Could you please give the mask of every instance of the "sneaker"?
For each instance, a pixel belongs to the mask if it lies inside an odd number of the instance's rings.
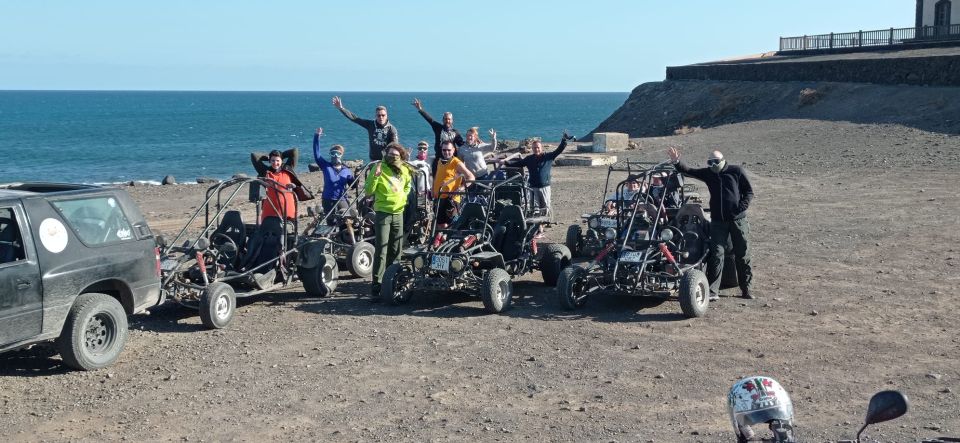
[[[715,292],[710,292],[710,294],[708,300],[709,301],[715,301],[719,300],[719,293]]]
[[[755,297],[750,293],[750,289],[748,288],[741,288],[741,293],[742,293],[741,297],[744,299],[755,299]]]

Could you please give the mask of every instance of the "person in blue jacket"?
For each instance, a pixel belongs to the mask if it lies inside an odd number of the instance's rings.
[[[323,174],[324,182],[321,199],[321,203],[324,214],[328,213],[339,203],[341,209],[346,210],[348,206],[346,200],[341,200],[348,187],[354,180],[354,175],[350,168],[344,165],[342,159],[345,151],[343,146],[338,144],[332,146],[329,152],[330,159],[328,160],[321,155],[319,139],[323,134],[323,128],[317,128],[313,140],[313,151],[317,164]]]

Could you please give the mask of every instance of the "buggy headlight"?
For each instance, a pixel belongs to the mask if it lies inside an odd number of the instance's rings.
[[[454,272],[459,272],[463,270],[465,266],[465,262],[462,258],[456,257],[451,259],[450,266],[450,270]]]
[[[606,240],[611,240],[615,239],[617,234],[615,229],[613,228],[609,228],[604,231],[604,236]]]
[[[425,259],[423,255],[417,255],[413,260],[413,266],[415,270],[419,270],[423,268],[425,264]]]
[[[671,229],[665,229],[661,231],[660,236],[660,240],[664,242],[669,242],[673,239],[674,235]]]
[[[598,217],[593,217],[588,220],[588,226],[593,229],[597,229],[600,225],[600,221]]]

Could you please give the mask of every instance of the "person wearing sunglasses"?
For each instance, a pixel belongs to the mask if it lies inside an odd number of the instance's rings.
[[[350,168],[343,165],[344,146],[336,144],[329,149],[329,160],[321,155],[321,150],[319,140],[323,135],[323,128],[317,128],[313,140],[313,152],[318,166],[323,174],[324,183],[321,198],[321,203],[324,215],[328,213],[338,204],[343,211],[349,208],[345,199],[341,200],[347,188],[354,180],[354,175]]]
[[[708,262],[708,278],[710,282],[710,298],[719,297],[719,289],[728,239],[731,241],[737,270],[737,275],[742,297],[748,299],[754,298],[750,291],[752,278],[751,256],[749,246],[749,224],[746,217],[748,208],[753,198],[752,186],[743,168],[729,164],[720,151],[713,151],[707,159],[707,168],[691,168],[680,161],[681,153],[676,147],[672,147],[667,151],[671,161],[679,172],[702,181],[706,184],[710,193],[711,229],[712,249]]]
[[[474,176],[464,163],[456,156],[457,150],[452,141],[444,141],[441,147],[441,156],[438,160],[433,187],[433,197],[438,200],[437,213],[437,224],[444,227],[448,226],[459,211],[460,194],[449,194],[455,192],[459,192],[474,180]]]
[[[333,105],[346,117],[350,120],[368,131],[369,145],[369,157],[371,161],[378,161],[383,159],[383,153],[387,145],[391,143],[399,143],[398,130],[389,121],[386,107],[382,106],[377,106],[375,110],[375,120],[361,119],[344,107],[340,97],[334,96],[332,100]]]

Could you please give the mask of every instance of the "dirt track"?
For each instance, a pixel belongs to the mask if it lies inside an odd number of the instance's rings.
[[[868,429],[871,440],[907,442],[943,434],[960,435],[960,332],[954,314],[960,282],[960,179],[960,139],[903,127],[783,120],[729,125],[681,136],[640,140],[643,148],[625,153],[635,159],[660,160],[667,145],[680,145],[688,162],[702,164],[709,150],[718,149],[751,172],[757,196],[751,209],[757,300],[742,301],[734,291],[711,305],[705,319],[684,320],[675,301],[660,304],[610,297],[592,299],[582,312],[563,312],[535,273],[515,283],[521,298],[506,315],[486,315],[478,300],[448,295],[417,296],[408,306],[393,308],[366,302],[367,282],[344,280],[334,298],[312,299],[299,291],[256,297],[242,303],[233,325],[222,331],[206,331],[191,312],[167,305],[133,318],[128,345],[115,367],[91,373],[65,371],[47,346],[0,355],[0,440],[88,440],[561,441],[732,441],[725,406],[726,392],[738,377],[760,373],[776,377],[794,397],[799,435],[805,442],[853,438],[872,392],[899,388],[912,399],[912,411],[904,418]],[[553,195],[561,223],[576,222],[579,214],[600,204],[601,169],[557,168]],[[131,188],[155,229],[169,231],[202,196],[198,186]],[[548,234],[559,241],[566,227],[558,226]]]

